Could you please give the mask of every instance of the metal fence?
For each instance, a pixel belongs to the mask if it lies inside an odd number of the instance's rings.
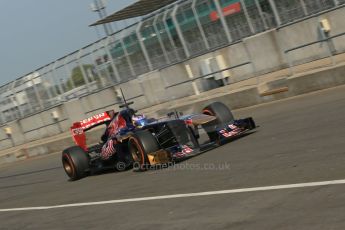
[[[42,67],[21,78],[0,87],[0,124],[30,115],[49,108],[59,103],[76,98],[115,84],[133,79],[140,75],[193,57],[231,44],[251,35],[286,24],[313,14],[345,4],[345,0],[208,0],[184,0],[153,13],[140,21],[116,33]]]

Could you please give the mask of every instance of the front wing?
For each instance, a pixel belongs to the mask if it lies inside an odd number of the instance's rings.
[[[236,120],[233,122],[225,124],[220,128],[216,130],[217,135],[217,139],[214,141],[199,145],[198,147],[186,145],[178,145],[150,154],[149,158],[151,164],[167,163],[173,161],[181,161],[200,154],[210,150],[218,147],[233,140],[240,138],[248,134],[257,127],[252,117]]]

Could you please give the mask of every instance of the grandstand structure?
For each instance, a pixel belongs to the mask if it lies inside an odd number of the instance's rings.
[[[301,20],[324,11],[335,9],[341,7],[345,4],[345,0],[186,0],[141,0],[103,19],[92,24],[92,26],[124,20],[140,16],[142,20],[61,58],[7,84],[0,87],[0,123],[4,123],[30,115],[50,108],[66,101],[99,91],[110,86],[125,82],[155,70],[164,68],[230,45],[248,37]]]

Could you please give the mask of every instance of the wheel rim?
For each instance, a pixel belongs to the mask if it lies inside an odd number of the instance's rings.
[[[64,155],[63,160],[63,165],[64,169],[68,176],[72,177],[74,173],[74,169],[72,164],[66,155],[65,157]]]
[[[131,142],[131,148],[130,146],[132,156],[134,161],[141,163],[142,163],[142,155],[138,147],[134,141],[132,139]]]

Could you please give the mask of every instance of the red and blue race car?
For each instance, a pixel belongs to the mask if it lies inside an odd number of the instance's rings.
[[[169,113],[166,118],[162,119],[147,118],[143,115],[139,114],[125,103],[125,108],[118,112],[112,111],[107,111],[84,120],[74,123],[70,130],[76,146],[65,149],[62,154],[62,162],[65,172],[71,180],[76,180],[84,177],[96,171],[107,169],[116,169],[120,171],[132,168],[137,171],[143,171],[156,166],[178,161],[189,158],[216,147],[236,138],[242,137],[242,136],[257,127],[252,117],[235,120],[233,115],[229,108],[220,102],[215,102],[205,107],[199,114],[182,115],[176,112]],[[85,132],[100,125],[105,125],[105,131],[100,139],[102,143],[91,146],[87,146]],[[209,140],[201,144],[199,132],[201,129],[205,131]]]

